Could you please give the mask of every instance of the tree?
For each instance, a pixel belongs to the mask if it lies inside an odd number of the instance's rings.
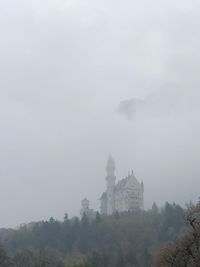
[[[152,206],[152,210],[154,213],[158,213],[159,210],[157,204],[154,202]]]
[[[97,212],[96,215],[95,221],[93,222],[97,223],[100,223],[101,221],[101,216],[99,212]]]
[[[198,204],[195,206],[191,204],[188,207],[185,218],[186,218],[187,228],[186,232],[183,234],[173,242],[161,250],[155,261],[154,267],[200,267],[200,205]]]
[[[67,266],[73,262],[98,267],[108,267],[112,266],[119,267],[147,267],[151,266],[152,260],[152,255],[165,243],[173,240],[180,230],[183,224],[182,208],[175,204],[167,204],[165,208],[157,210],[158,212],[149,211],[133,212],[116,213],[110,216],[97,214],[95,220],[89,221],[85,214],[81,220],[77,217],[70,218],[66,215],[62,222],[56,220],[52,218],[47,221],[42,221],[34,224],[30,227],[24,226],[19,229],[8,231],[2,236],[2,241],[9,253],[16,256],[13,259],[17,259],[20,267],[24,267],[25,263],[31,264],[34,262],[35,267],[41,267],[42,265],[46,267],[53,266],[55,267],[62,266],[64,262]]]
[[[36,261],[36,260],[33,253],[29,250],[26,250],[22,252],[16,254],[14,258],[15,266],[18,267],[35,267]]]
[[[12,263],[5,250],[1,245],[0,247],[0,266],[5,267],[9,267],[13,266]]]

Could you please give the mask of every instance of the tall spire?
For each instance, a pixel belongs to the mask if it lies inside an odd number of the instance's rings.
[[[112,177],[116,175],[114,174],[115,172],[115,162],[111,155],[110,155],[107,162],[106,169],[107,175],[108,177]]]
[[[106,167],[107,176],[106,177],[107,189],[106,194],[107,192],[107,214],[111,215],[114,211],[114,190],[116,177],[115,176],[115,163],[114,159],[110,156],[109,156]]]

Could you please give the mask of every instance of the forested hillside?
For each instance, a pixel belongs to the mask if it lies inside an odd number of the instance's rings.
[[[112,267],[146,267],[150,266],[155,255],[162,246],[175,239],[180,231],[184,228],[184,211],[179,205],[166,203],[165,207],[159,210],[155,203],[151,210],[134,213],[126,213],[120,214],[116,213],[112,216],[102,216],[97,214],[96,219],[90,223],[85,215],[81,220],[77,217],[69,219],[66,213],[63,222],[52,219],[51,217],[49,221],[43,221],[22,226],[16,230],[6,230],[2,231],[1,238],[2,247],[0,257],[5,261],[3,266],[9,266],[28,267],[52,266],[53,267],[70,266],[76,264],[81,264],[86,266],[105,267],[109,266]]]

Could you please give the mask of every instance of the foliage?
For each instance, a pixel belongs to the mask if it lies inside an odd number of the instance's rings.
[[[0,247],[0,266],[5,267],[9,267],[13,266],[12,263],[5,250],[1,245]]]
[[[176,240],[165,247],[161,250],[155,261],[155,267],[200,267],[200,203],[195,206],[191,204],[188,208],[186,213],[185,218],[187,224],[187,228],[185,230]]]
[[[9,253],[13,255],[12,258],[15,263],[15,267],[40,267],[45,266],[64,267],[114,267],[146,267],[151,266],[154,255],[159,248],[168,242],[174,240],[184,225],[183,214],[183,210],[179,205],[166,203],[165,207],[159,210],[155,203],[151,210],[147,211],[142,211],[137,213],[127,212],[121,214],[117,213],[110,216],[104,216],[97,214],[96,219],[92,222],[88,220],[87,216],[83,216],[81,220],[76,217],[70,219],[66,214],[62,222],[55,220],[52,218],[48,221],[44,221],[21,226],[18,230],[9,230],[2,238],[2,242]]]

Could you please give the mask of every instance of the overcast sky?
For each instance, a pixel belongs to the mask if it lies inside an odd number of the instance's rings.
[[[145,207],[149,208],[155,200],[160,206],[166,201],[183,204],[191,200],[196,201],[200,195],[200,83],[199,79],[200,59],[200,0],[144,0],[138,1],[98,0],[0,0],[0,163],[0,180],[1,184],[0,203],[0,226],[15,226],[25,222],[47,219],[52,216],[61,220],[67,211],[70,216],[79,215],[81,199],[87,196],[91,203],[91,208],[98,209],[99,205],[98,199],[105,188],[105,166],[108,155],[112,154],[116,161],[116,179],[122,179],[132,168],[139,180],[143,180],[145,188]]]

